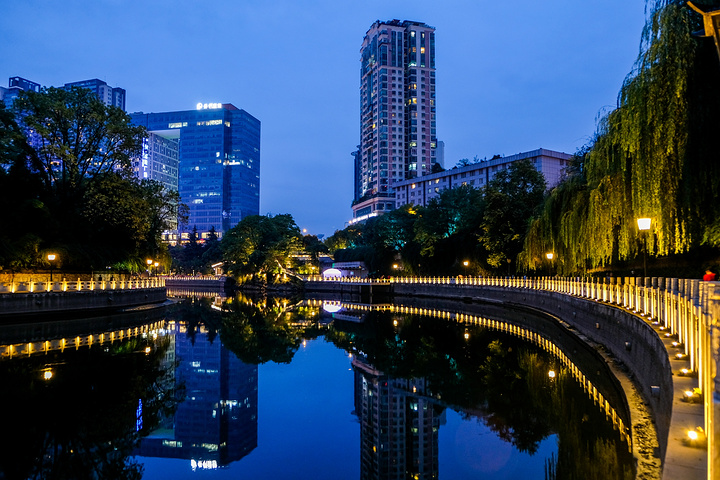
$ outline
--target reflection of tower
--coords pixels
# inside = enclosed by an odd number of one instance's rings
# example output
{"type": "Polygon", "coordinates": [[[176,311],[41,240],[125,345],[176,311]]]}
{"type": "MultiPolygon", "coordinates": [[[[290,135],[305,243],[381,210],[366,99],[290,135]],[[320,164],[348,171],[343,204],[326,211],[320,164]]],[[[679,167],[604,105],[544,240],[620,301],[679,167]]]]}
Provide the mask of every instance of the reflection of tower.
{"type": "Polygon", "coordinates": [[[438,405],[425,395],[426,383],[424,379],[394,379],[377,370],[371,365],[356,357],[352,363],[355,374],[355,411],[359,418],[361,426],[361,480],[419,479],[438,479],[438,429],[444,418],[444,407],[438,405]]]}
{"type": "Polygon", "coordinates": [[[185,386],[186,399],[178,405],[173,424],[169,421],[142,441],[138,454],[142,456],[191,459],[193,468],[216,468],[241,459],[257,447],[257,397],[258,379],[257,366],[245,364],[224,348],[218,338],[211,344],[205,332],[198,332],[193,341],[186,335],[184,325],[175,323],[175,356],[180,362],[175,371],[175,380],[178,387],[185,386]]]}

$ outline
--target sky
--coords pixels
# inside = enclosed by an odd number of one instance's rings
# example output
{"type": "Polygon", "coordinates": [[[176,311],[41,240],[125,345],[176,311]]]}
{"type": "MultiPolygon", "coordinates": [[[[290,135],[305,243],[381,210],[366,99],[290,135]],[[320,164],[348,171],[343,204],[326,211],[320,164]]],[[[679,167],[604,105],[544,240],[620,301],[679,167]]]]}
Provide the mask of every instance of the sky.
{"type": "Polygon", "coordinates": [[[373,21],[408,20],[423,22],[436,28],[437,139],[445,142],[445,167],[452,167],[462,158],[510,155],[540,148],[573,153],[592,139],[598,118],[616,106],[618,91],[637,58],[645,15],[645,0],[337,0],[27,0],[3,2],[0,18],[0,85],[7,86],[7,78],[16,75],[49,87],[96,77],[127,91],[126,111],[147,113],[193,109],[198,102],[231,103],[261,120],[260,214],[290,214],[306,233],[327,236],[344,227],[352,216],[352,155],[360,136],[360,45],[373,21]]]}

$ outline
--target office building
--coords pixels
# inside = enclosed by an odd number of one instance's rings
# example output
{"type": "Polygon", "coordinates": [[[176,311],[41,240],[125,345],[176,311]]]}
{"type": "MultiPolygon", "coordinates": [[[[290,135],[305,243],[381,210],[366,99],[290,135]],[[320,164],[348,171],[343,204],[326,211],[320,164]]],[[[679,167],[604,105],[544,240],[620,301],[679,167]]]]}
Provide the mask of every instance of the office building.
{"type": "MultiPolygon", "coordinates": [[[[126,96],[126,92],[123,88],[107,86],[107,83],[98,79],[94,79],[77,82],[67,83],[62,87],[58,87],[67,90],[73,86],[91,90],[104,104],[118,107],[125,111],[126,96]]],[[[18,96],[20,91],[28,91],[39,92],[41,89],[41,85],[18,76],[9,78],[9,87],[0,87],[0,99],[5,103],[6,107],[10,108],[14,99],[18,96]]]]}
{"type": "Polygon", "coordinates": [[[0,87],[0,100],[5,103],[6,108],[11,108],[14,101],[19,95],[21,91],[28,91],[39,92],[41,87],[40,84],[30,81],[21,77],[9,77],[8,87],[0,87]]]}
{"type": "Polygon", "coordinates": [[[120,108],[125,112],[126,106],[126,92],[124,89],[117,87],[111,87],[104,81],[97,79],[91,79],[77,82],[67,83],[62,87],[66,90],[75,87],[83,88],[91,90],[104,104],[120,108]]]}
{"type": "Polygon", "coordinates": [[[558,184],[572,155],[543,148],[506,157],[500,157],[428,175],[423,177],[401,181],[395,184],[397,207],[407,204],[425,206],[433,199],[439,197],[441,192],[446,189],[467,185],[477,188],[483,188],[500,171],[507,169],[516,161],[528,159],[545,178],[548,188],[552,188],[558,184]]]}
{"type": "Polygon", "coordinates": [[[136,170],[140,176],[148,172],[148,178],[153,178],[154,171],[172,173],[174,142],[177,142],[177,187],[182,202],[189,206],[189,222],[178,226],[181,234],[197,229],[201,236],[213,228],[221,233],[230,229],[246,216],[259,214],[260,154],[260,121],[245,111],[229,103],[197,104],[195,109],[189,110],[146,114],[142,112],[131,114],[133,123],[145,127],[152,134],[147,147],[148,158],[136,162],[136,170]],[[156,157],[151,156],[154,144],[164,153],[156,157]],[[147,159],[147,166],[141,163],[147,159]]]}
{"type": "Polygon", "coordinates": [[[353,201],[353,221],[359,221],[395,208],[395,186],[398,181],[429,175],[436,160],[435,41],[434,28],[420,22],[393,20],[388,22],[376,21],[366,33],[361,48],[361,131],[358,181],[355,187],[361,195],[353,201]]]}

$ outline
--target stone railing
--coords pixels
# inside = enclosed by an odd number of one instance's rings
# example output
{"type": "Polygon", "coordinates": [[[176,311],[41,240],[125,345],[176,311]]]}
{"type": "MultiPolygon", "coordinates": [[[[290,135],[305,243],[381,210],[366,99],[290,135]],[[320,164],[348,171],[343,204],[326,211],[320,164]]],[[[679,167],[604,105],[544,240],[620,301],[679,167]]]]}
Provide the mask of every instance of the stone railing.
{"type": "Polygon", "coordinates": [[[676,357],[688,359],[690,368],[680,374],[697,377],[696,395],[704,401],[704,431],[706,435],[708,454],[708,478],[720,478],[720,282],[707,282],[691,279],[651,277],[566,278],[556,277],[393,277],[381,279],[373,279],[352,277],[338,278],[324,278],[320,276],[310,276],[306,281],[360,284],[375,284],[380,283],[457,285],[460,289],[465,286],[539,290],[555,292],[605,304],[628,310],[644,317],[659,327],[665,336],[676,339],[675,345],[679,350],[676,357]]]}
{"type": "Polygon", "coordinates": [[[152,277],[127,280],[99,281],[83,281],[78,279],[77,281],[70,281],[66,280],[53,282],[36,282],[32,281],[24,282],[12,282],[0,283],[0,295],[7,294],[39,293],[48,292],[72,292],[101,290],[102,291],[139,289],[163,287],[166,285],[163,277],[152,277]]]}

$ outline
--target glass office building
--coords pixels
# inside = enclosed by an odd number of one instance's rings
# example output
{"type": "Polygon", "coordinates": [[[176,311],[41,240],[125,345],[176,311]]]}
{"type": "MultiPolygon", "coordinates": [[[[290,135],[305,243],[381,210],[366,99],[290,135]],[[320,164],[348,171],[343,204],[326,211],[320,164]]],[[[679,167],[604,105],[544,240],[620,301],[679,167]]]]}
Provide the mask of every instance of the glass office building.
{"type": "Polygon", "coordinates": [[[199,104],[192,110],[157,113],[131,113],[133,124],[144,126],[152,134],[170,140],[177,140],[178,150],[178,189],[182,202],[189,206],[189,222],[178,226],[180,233],[192,231],[195,226],[200,234],[208,232],[212,228],[219,232],[225,232],[246,216],[259,214],[260,152],[260,121],[245,111],[230,104],[199,104]]]}

